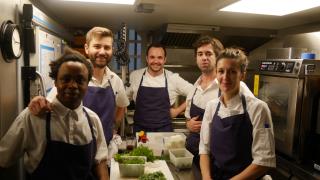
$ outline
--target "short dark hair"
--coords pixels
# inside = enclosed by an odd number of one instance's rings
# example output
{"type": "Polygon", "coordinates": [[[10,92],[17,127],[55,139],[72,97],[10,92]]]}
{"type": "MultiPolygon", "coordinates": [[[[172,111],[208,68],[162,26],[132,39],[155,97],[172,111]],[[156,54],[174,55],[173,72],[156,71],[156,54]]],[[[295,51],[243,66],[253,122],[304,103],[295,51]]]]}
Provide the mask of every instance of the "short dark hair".
{"type": "Polygon", "coordinates": [[[64,54],[60,57],[54,61],[53,61],[49,64],[51,71],[50,73],[49,71],[49,75],[53,80],[57,80],[58,73],[60,68],[63,63],[71,61],[75,62],[79,62],[84,64],[88,70],[88,81],[90,81],[92,77],[93,71],[93,67],[92,65],[83,55],[76,51],[68,47],[64,48],[64,54]]]}
{"type": "Polygon", "coordinates": [[[216,68],[219,61],[220,60],[224,58],[228,58],[232,59],[238,63],[240,67],[241,72],[246,72],[246,69],[248,65],[248,59],[244,51],[240,48],[230,47],[232,48],[227,48],[222,51],[221,52],[218,56],[216,60],[216,68]]]}
{"type": "Polygon", "coordinates": [[[198,48],[202,46],[207,44],[211,44],[216,57],[219,55],[220,51],[222,51],[224,48],[223,44],[217,39],[215,38],[213,38],[209,36],[206,35],[204,36],[199,37],[195,43],[193,45],[195,53],[196,56],[198,48]]]}
{"type": "Polygon", "coordinates": [[[153,43],[148,46],[146,51],[146,55],[148,55],[148,53],[150,49],[150,48],[154,47],[155,48],[162,48],[164,51],[164,56],[166,57],[167,54],[166,49],[164,45],[158,42],[154,42],[156,43],[153,43]]]}

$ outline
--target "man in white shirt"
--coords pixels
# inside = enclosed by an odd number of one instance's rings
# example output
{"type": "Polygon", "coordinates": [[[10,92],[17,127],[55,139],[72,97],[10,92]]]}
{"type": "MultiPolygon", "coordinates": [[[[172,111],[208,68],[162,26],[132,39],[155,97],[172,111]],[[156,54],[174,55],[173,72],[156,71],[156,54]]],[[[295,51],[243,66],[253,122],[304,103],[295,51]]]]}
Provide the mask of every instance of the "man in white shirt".
{"type": "Polygon", "coordinates": [[[142,131],[155,132],[168,132],[173,131],[171,119],[185,110],[185,102],[175,109],[172,106],[179,95],[186,96],[192,88],[192,85],[177,74],[164,69],[164,65],[166,62],[166,49],[162,44],[154,43],[147,48],[146,58],[147,62],[147,68],[145,68],[133,71],[130,75],[130,87],[127,88],[127,94],[130,100],[135,101],[134,126],[134,132],[142,131]]]}
{"type": "MultiPolygon", "coordinates": [[[[84,98],[84,105],[97,113],[101,120],[103,127],[107,143],[109,143],[113,135],[113,126],[118,127],[123,119],[126,106],[129,106],[129,101],[126,95],[124,86],[122,80],[113,72],[107,67],[108,63],[111,61],[113,52],[113,33],[109,29],[101,27],[95,27],[87,32],[86,38],[85,51],[94,67],[93,72],[93,76],[89,83],[88,90],[84,98]]],[[[37,97],[29,103],[29,108],[33,114],[39,114],[40,111],[46,110],[47,104],[44,98],[41,97],[37,97]]],[[[47,98],[50,100],[56,96],[56,90],[52,89],[47,98]]]]}
{"type": "Polygon", "coordinates": [[[67,49],[65,53],[58,59],[50,64],[51,69],[50,76],[54,81],[57,91],[57,96],[52,100],[51,111],[40,117],[32,115],[28,108],[21,112],[8,131],[0,142],[0,167],[7,167],[13,164],[22,156],[24,156],[24,165],[31,179],[35,180],[46,179],[61,179],[68,180],[72,179],[76,180],[81,179],[109,179],[106,167],[106,160],[108,155],[108,151],[101,123],[97,114],[82,105],[82,99],[85,94],[88,87],[88,83],[92,75],[92,65],[80,53],[67,49]]]}

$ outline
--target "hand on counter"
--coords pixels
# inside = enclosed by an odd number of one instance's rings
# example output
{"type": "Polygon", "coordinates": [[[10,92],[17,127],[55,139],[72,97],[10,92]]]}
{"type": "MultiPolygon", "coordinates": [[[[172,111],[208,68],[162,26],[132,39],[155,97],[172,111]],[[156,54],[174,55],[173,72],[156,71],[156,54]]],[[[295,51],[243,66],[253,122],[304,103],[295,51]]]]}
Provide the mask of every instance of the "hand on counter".
{"type": "Polygon", "coordinates": [[[189,120],[187,120],[186,125],[188,129],[192,132],[200,132],[201,128],[202,121],[198,121],[199,116],[195,116],[197,117],[194,117],[189,120]]]}

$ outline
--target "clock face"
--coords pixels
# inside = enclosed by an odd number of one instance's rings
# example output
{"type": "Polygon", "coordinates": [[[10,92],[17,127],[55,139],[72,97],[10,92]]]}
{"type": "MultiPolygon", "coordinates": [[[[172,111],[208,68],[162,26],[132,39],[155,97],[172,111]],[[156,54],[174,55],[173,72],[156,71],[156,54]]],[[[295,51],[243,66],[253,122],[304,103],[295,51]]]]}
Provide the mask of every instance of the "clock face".
{"type": "Polygon", "coordinates": [[[11,41],[12,45],[11,43],[12,47],[12,51],[14,55],[14,56],[19,57],[19,56],[21,52],[21,44],[20,37],[18,29],[14,29],[13,33],[12,34],[12,43],[11,41]]]}
{"type": "Polygon", "coordinates": [[[17,59],[21,56],[22,52],[22,47],[20,34],[18,25],[13,23],[13,22],[9,20],[2,23],[0,31],[0,37],[1,47],[0,45],[1,52],[3,59],[7,62],[11,62],[15,59],[17,59]]]}

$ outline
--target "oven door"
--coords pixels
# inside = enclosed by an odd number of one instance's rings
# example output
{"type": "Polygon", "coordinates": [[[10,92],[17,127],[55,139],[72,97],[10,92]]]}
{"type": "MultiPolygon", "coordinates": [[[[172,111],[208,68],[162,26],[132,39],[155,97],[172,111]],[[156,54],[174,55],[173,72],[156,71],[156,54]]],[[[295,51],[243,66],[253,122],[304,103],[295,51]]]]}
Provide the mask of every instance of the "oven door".
{"type": "Polygon", "coordinates": [[[300,151],[301,151],[304,159],[310,162],[315,164],[315,168],[320,171],[320,113],[320,77],[307,76],[305,79],[303,106],[302,107],[302,117],[300,133],[300,138],[302,143],[300,151]]]}
{"type": "Polygon", "coordinates": [[[259,81],[259,85],[258,98],[266,102],[270,108],[273,122],[274,126],[275,146],[277,151],[286,155],[293,158],[297,158],[297,153],[299,141],[298,135],[299,131],[301,109],[302,97],[303,81],[302,79],[283,77],[279,77],[264,75],[260,75],[259,81]]]}

